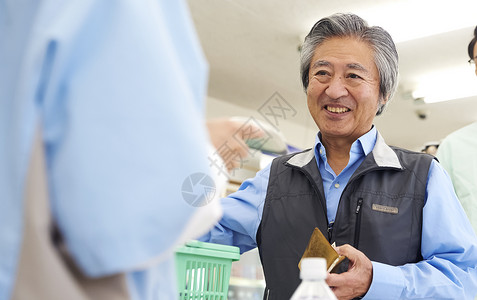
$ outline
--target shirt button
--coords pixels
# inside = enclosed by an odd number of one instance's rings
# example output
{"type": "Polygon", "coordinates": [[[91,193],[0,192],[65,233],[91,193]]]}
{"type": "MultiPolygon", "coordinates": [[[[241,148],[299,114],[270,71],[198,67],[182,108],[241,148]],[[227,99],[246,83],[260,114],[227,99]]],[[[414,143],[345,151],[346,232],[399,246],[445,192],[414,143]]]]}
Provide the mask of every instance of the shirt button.
{"type": "Polygon", "coordinates": [[[319,151],[320,154],[324,154],[321,152],[323,152],[321,148],[319,151]]]}
{"type": "Polygon", "coordinates": [[[340,187],[339,183],[335,183],[334,186],[335,188],[339,188],[340,187]]]}

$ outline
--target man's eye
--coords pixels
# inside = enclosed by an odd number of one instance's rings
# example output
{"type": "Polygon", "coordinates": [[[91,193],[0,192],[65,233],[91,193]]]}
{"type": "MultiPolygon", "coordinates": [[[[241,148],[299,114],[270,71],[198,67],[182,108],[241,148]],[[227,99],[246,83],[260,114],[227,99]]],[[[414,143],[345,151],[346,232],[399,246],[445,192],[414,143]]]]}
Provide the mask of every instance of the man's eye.
{"type": "Polygon", "coordinates": [[[328,75],[328,72],[323,70],[320,70],[316,72],[315,75],[316,76],[323,76],[328,75]]]}
{"type": "Polygon", "coordinates": [[[353,73],[349,73],[347,77],[349,78],[356,79],[360,79],[362,78],[358,75],[353,73]]]}

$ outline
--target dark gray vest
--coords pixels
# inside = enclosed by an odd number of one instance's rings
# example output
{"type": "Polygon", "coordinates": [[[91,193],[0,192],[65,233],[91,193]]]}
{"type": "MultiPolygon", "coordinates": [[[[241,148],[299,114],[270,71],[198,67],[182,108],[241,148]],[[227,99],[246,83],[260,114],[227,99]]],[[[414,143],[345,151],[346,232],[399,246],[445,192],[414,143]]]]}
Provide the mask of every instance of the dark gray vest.
{"type": "Polygon", "coordinates": [[[334,225],[329,229],[322,181],[312,149],[296,154],[288,155],[277,158],[272,163],[269,183],[261,223],[256,236],[267,285],[263,299],[281,299],[288,300],[300,283],[298,264],[314,228],[318,227],[331,243],[335,242],[338,246],[347,243],[365,253],[370,260],[395,266],[422,261],[421,250],[422,211],[424,205],[428,171],[433,158],[429,155],[387,146],[379,134],[376,146],[351,177],[341,196],[334,225]]]}

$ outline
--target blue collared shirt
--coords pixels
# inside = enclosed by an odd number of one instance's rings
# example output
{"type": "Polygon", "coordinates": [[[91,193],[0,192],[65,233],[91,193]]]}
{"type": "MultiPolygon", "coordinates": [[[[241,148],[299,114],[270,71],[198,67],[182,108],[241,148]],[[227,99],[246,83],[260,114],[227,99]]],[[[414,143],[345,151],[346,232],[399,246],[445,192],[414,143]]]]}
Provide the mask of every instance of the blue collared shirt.
{"type": "Polygon", "coordinates": [[[339,175],[337,176],[327,161],[326,150],[317,134],[315,145],[315,155],[319,170],[322,176],[324,191],[325,195],[325,199],[331,199],[327,202],[327,214],[329,223],[334,223],[338,205],[338,201],[333,201],[332,199],[340,199],[343,190],[352,175],[363,161],[366,155],[370,153],[374,147],[376,136],[376,128],[373,126],[372,130],[362,136],[351,145],[349,162],[339,175]]]}
{"type": "MultiPolygon", "coordinates": [[[[454,299],[472,299],[477,293],[477,238],[454,192],[450,179],[439,163],[433,161],[429,170],[426,193],[426,201],[423,211],[423,221],[421,253],[424,261],[414,264],[407,264],[403,266],[391,266],[373,261],[373,278],[372,283],[364,299],[449,299],[449,294],[454,299]]],[[[245,181],[238,191],[221,200],[225,215],[212,231],[201,239],[208,241],[238,246],[244,252],[256,247],[256,235],[262,216],[270,172],[270,165],[257,173],[256,177],[245,181]]],[[[374,128],[354,142],[351,148],[349,163],[337,177],[327,162],[325,150],[318,136],[315,145],[315,157],[322,176],[326,199],[328,220],[332,223],[336,215],[337,206],[343,190],[352,174],[375,146],[378,131],[374,128]]]]}
{"type": "Polygon", "coordinates": [[[178,295],[174,280],[173,246],[190,218],[198,210],[183,200],[182,185],[186,178],[195,173],[211,174],[207,149],[208,136],[203,117],[208,68],[184,0],[160,0],[156,1],[34,0],[0,1],[0,289],[0,299],[8,300],[14,283],[22,240],[22,216],[25,181],[33,140],[37,127],[41,127],[43,142],[45,146],[51,212],[76,263],[87,276],[96,277],[127,271],[133,299],[175,299],[178,295]],[[165,252],[169,259],[164,263],[156,263],[165,252]]]}

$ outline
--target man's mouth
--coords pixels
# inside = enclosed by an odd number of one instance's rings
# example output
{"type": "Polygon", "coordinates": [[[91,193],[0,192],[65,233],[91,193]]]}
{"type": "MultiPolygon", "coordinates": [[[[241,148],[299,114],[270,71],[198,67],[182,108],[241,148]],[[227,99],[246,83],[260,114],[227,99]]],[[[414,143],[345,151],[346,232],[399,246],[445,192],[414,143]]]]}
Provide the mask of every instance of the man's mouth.
{"type": "Polygon", "coordinates": [[[344,113],[350,111],[350,109],[345,107],[337,107],[325,106],[325,109],[330,112],[334,113],[338,113],[339,114],[344,113]]]}

